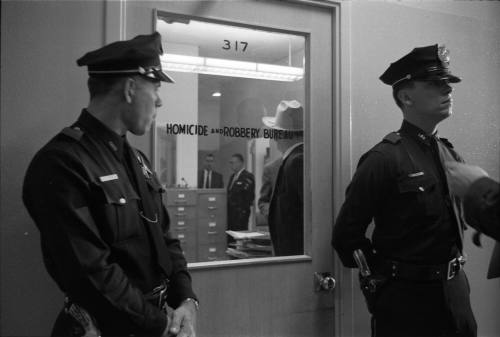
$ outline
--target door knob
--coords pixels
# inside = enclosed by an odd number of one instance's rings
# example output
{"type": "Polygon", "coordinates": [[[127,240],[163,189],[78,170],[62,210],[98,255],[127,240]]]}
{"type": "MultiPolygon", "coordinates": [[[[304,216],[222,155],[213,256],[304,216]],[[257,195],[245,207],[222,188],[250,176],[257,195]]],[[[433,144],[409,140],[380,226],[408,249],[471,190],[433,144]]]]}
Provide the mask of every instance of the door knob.
{"type": "Polygon", "coordinates": [[[327,292],[331,292],[335,288],[336,282],[334,278],[332,276],[330,272],[320,272],[322,273],[315,272],[314,275],[314,287],[316,292],[321,292],[319,291],[327,292]]]}

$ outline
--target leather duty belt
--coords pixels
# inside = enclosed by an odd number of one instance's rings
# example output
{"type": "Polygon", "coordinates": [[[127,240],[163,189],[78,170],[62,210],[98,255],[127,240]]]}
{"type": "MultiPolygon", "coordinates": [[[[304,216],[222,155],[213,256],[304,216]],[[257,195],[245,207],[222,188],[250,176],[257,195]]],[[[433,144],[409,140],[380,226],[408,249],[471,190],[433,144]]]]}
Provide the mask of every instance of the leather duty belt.
{"type": "Polygon", "coordinates": [[[381,268],[377,268],[381,272],[388,277],[398,279],[402,279],[416,281],[448,280],[453,279],[463,267],[466,261],[465,256],[459,256],[450,260],[448,263],[436,265],[420,265],[405,263],[397,261],[387,260],[383,261],[381,268]]]}

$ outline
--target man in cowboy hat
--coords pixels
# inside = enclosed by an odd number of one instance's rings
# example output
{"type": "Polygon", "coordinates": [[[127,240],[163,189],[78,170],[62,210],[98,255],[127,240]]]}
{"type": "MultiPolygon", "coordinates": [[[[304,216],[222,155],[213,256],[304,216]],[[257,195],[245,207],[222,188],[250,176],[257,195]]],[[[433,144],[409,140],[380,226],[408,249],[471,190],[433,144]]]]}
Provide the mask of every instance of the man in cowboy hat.
{"type": "Polygon", "coordinates": [[[460,82],[460,78],[452,74],[449,68],[449,52],[445,47],[436,45],[415,48],[409,53],[391,64],[379,78],[382,82],[392,87],[392,93],[398,107],[402,110],[403,122],[399,131],[390,133],[379,143],[361,157],[357,169],[347,190],[345,200],[333,229],[332,244],[346,267],[360,267],[361,287],[372,315],[373,336],[416,337],[447,336],[475,337],[477,333],[477,326],[471,308],[468,283],[463,268],[465,258],[463,252],[463,231],[465,224],[462,218],[461,202],[450,194],[445,161],[463,161],[448,140],[437,137],[437,125],[452,114],[452,83],[460,82]],[[371,238],[366,237],[366,230],[373,220],[375,225],[371,238]]]}
{"type": "Polygon", "coordinates": [[[282,130],[285,136],[274,138],[278,149],[282,154],[282,161],[278,171],[269,207],[268,223],[274,250],[275,256],[296,255],[303,255],[303,128],[303,108],[299,102],[295,100],[287,101],[283,100],[278,104],[275,117],[263,117],[263,124],[275,130],[282,130]]]}
{"type": "Polygon", "coordinates": [[[127,131],[140,136],[148,131],[161,104],[158,90],[162,82],[174,82],[162,69],[159,56],[162,52],[160,33],[154,33],[116,42],[87,53],[76,62],[81,66],[88,66],[90,102],[73,125],[64,129],[37,153],[27,171],[23,188],[23,201],[40,231],[44,262],[49,273],[66,296],[64,307],[57,319],[52,332],[52,336],[195,336],[194,328],[198,303],[191,287],[191,280],[179,241],[169,234],[169,218],[162,201],[163,190],[146,156],[130,146],[126,137],[127,131]],[[166,303],[175,310],[172,315],[166,313],[166,303]]]}

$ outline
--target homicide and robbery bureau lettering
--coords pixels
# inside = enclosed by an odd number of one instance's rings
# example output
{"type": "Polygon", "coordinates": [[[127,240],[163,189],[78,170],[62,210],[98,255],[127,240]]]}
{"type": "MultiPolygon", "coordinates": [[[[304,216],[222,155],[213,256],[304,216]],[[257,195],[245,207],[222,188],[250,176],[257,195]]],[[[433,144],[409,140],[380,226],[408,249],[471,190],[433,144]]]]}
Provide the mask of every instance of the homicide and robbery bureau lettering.
{"type": "Polygon", "coordinates": [[[249,138],[285,139],[289,139],[293,137],[293,131],[261,128],[241,127],[226,126],[214,128],[210,128],[206,125],[192,124],[188,124],[166,123],[166,133],[173,135],[207,136],[211,134],[217,134],[224,137],[249,138]]]}

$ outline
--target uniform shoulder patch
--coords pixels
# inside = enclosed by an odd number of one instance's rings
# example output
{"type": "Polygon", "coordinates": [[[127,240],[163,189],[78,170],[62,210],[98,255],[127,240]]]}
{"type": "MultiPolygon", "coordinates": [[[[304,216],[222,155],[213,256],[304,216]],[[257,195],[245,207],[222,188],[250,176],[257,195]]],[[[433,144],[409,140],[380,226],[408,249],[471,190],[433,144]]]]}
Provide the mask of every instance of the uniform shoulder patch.
{"type": "Polygon", "coordinates": [[[443,138],[439,137],[439,138],[443,143],[444,144],[449,148],[453,148],[452,149],[454,148],[452,143],[446,138],[443,138]]]}
{"type": "Polygon", "coordinates": [[[65,127],[61,132],[61,133],[78,141],[80,141],[80,140],[84,133],[80,128],[76,127],[65,127]]]}
{"type": "Polygon", "coordinates": [[[389,142],[395,144],[399,143],[401,139],[401,137],[399,133],[397,132],[392,132],[388,134],[383,138],[383,141],[389,142]]]}

